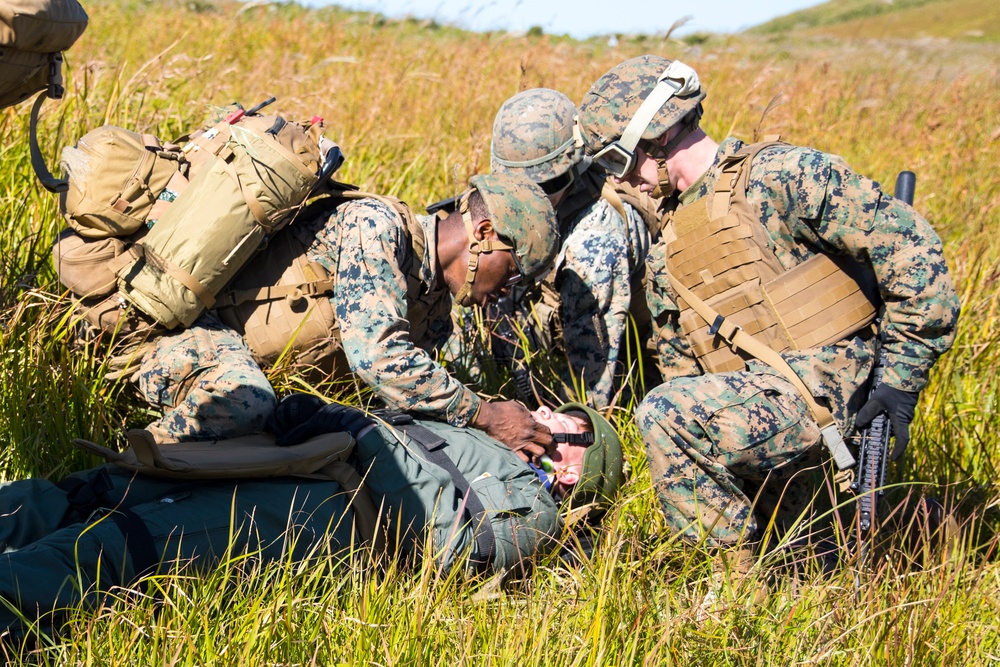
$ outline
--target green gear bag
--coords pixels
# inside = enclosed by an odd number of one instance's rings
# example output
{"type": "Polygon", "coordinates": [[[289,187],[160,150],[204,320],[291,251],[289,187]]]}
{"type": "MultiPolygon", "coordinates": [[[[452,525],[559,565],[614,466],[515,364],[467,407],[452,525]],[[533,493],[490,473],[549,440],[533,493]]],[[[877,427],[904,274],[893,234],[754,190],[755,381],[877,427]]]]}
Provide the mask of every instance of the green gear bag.
{"type": "Polygon", "coordinates": [[[215,297],[256,252],[266,238],[284,226],[312,192],[319,178],[321,122],[291,123],[278,116],[243,116],[232,124],[224,120],[196,139],[193,151],[213,156],[141,241],[132,246],[114,267],[120,292],[138,308],[169,329],[191,325],[200,313],[215,306],[215,297]]]}

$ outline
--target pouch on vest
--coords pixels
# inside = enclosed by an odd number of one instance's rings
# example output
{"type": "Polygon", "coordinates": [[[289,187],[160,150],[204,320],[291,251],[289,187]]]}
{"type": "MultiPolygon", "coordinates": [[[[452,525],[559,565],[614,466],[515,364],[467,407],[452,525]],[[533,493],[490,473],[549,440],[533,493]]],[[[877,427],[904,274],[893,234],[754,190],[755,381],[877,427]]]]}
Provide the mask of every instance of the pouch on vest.
{"type": "Polygon", "coordinates": [[[0,5],[0,108],[18,103],[41,91],[31,111],[30,122],[30,147],[32,166],[43,185],[52,192],[65,190],[66,182],[55,179],[46,166],[37,142],[37,120],[41,105],[46,98],[60,99],[64,93],[62,82],[62,51],[69,49],[86,29],[88,16],[77,0],[1,0],[0,5]]]}
{"type": "Polygon", "coordinates": [[[282,231],[269,242],[267,248],[254,259],[254,270],[241,272],[220,297],[217,312],[223,322],[241,334],[258,362],[263,366],[272,365],[282,354],[295,353],[295,362],[317,368],[329,375],[338,366],[346,370],[346,357],[339,362],[334,360],[341,348],[330,297],[333,291],[334,281],[320,264],[310,261],[306,255],[308,245],[298,232],[297,226],[282,231]]]}
{"type": "Polygon", "coordinates": [[[120,291],[141,310],[169,329],[189,325],[207,308],[215,307],[216,297],[259,248],[264,239],[282,227],[312,191],[319,178],[321,123],[294,124],[276,116],[244,116],[233,122],[222,121],[197,139],[197,150],[215,156],[192,179],[182,194],[173,202],[143,240],[130,248],[128,260],[115,267],[120,291]]]}

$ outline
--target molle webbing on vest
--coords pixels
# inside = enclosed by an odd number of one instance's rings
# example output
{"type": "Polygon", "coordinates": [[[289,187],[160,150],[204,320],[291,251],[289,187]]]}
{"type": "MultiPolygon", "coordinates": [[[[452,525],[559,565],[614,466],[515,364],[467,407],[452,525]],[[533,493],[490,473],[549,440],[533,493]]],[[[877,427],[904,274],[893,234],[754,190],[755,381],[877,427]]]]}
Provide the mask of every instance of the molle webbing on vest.
{"type": "MultiPolygon", "coordinates": [[[[772,250],[769,237],[746,198],[749,167],[756,154],[778,142],[765,142],[747,147],[725,161],[713,195],[676,211],[671,220],[676,239],[668,244],[667,269],[673,277],[721,316],[776,352],[830,344],[864,327],[874,319],[875,309],[854,279],[829,257],[820,253],[787,272],[772,250]]],[[[724,372],[744,369],[744,357],[717,337],[718,331],[681,298],[680,326],[700,363],[708,372],[724,372]]]]}
{"type": "Polygon", "coordinates": [[[226,291],[219,296],[216,308],[221,320],[241,334],[258,362],[264,365],[271,364],[290,351],[295,353],[294,363],[318,369],[325,374],[331,374],[346,361],[337,357],[340,348],[331,297],[335,281],[320,264],[309,260],[306,253],[310,241],[295,227],[279,232],[253,263],[253,270],[240,272],[226,291]]]}

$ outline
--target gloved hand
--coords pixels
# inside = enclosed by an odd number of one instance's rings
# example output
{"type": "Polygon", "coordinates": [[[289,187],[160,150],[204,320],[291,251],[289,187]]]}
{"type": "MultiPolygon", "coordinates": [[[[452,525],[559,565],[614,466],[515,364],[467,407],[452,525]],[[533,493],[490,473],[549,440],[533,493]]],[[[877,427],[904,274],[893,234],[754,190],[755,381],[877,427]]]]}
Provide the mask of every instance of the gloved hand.
{"type": "Polygon", "coordinates": [[[301,393],[296,393],[284,397],[278,403],[275,410],[268,420],[268,427],[279,439],[297,426],[302,425],[314,416],[316,412],[326,405],[325,401],[319,397],[311,394],[301,393]]]}
{"type": "Polygon", "coordinates": [[[909,426],[913,419],[918,398],[918,393],[899,390],[884,384],[879,384],[872,393],[868,400],[857,413],[855,425],[859,429],[867,428],[879,413],[886,412],[895,436],[895,445],[890,455],[890,459],[895,461],[902,455],[908,445],[909,437],[909,426]]]}
{"type": "Polygon", "coordinates": [[[348,432],[356,439],[363,429],[374,423],[374,419],[362,410],[354,407],[338,404],[326,404],[318,410],[306,421],[293,428],[277,438],[277,444],[282,447],[297,444],[317,435],[327,433],[348,432]]]}

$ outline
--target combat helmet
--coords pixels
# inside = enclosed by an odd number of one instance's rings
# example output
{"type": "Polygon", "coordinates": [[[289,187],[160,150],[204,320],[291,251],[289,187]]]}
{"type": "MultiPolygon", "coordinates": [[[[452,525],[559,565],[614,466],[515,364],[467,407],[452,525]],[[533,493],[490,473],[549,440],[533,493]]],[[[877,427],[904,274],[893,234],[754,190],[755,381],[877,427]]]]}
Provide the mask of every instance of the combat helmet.
{"type": "Polygon", "coordinates": [[[572,101],[562,93],[548,88],[535,88],[520,92],[504,102],[495,117],[491,144],[491,167],[494,172],[519,173],[539,184],[549,196],[571,185],[574,176],[574,167],[590,160],[585,157],[585,143],[576,108],[572,101]]]}
{"type": "Polygon", "coordinates": [[[561,413],[577,411],[586,414],[593,429],[593,433],[579,434],[554,434],[555,438],[570,441],[574,438],[581,438],[583,445],[592,438],[592,443],[585,449],[583,464],[579,481],[575,484],[572,496],[563,500],[573,508],[591,504],[601,507],[608,505],[614,498],[618,490],[624,482],[623,464],[624,460],[620,439],[615,429],[610,422],[594,409],[581,403],[566,403],[555,409],[556,413],[561,413]]]}
{"type": "Polygon", "coordinates": [[[462,215],[468,236],[470,257],[466,280],[455,297],[457,303],[464,306],[478,267],[479,254],[498,250],[513,250],[522,279],[532,280],[544,274],[549,268],[556,255],[559,239],[557,218],[549,200],[539,186],[523,176],[503,173],[492,173],[474,176],[470,180],[470,188],[459,196],[458,210],[462,215]],[[480,241],[475,238],[473,222],[469,210],[469,197],[473,191],[478,191],[489,213],[494,230],[510,244],[502,240],[480,241]]]}
{"type": "Polygon", "coordinates": [[[652,140],[661,136],[677,123],[685,120],[689,131],[696,128],[701,115],[701,102],[707,97],[695,71],[684,63],[653,55],[644,55],[626,61],[614,67],[597,80],[585,95],[580,108],[580,119],[588,139],[588,149],[594,156],[594,161],[615,176],[623,177],[635,167],[635,149],[640,140],[652,140]]]}

